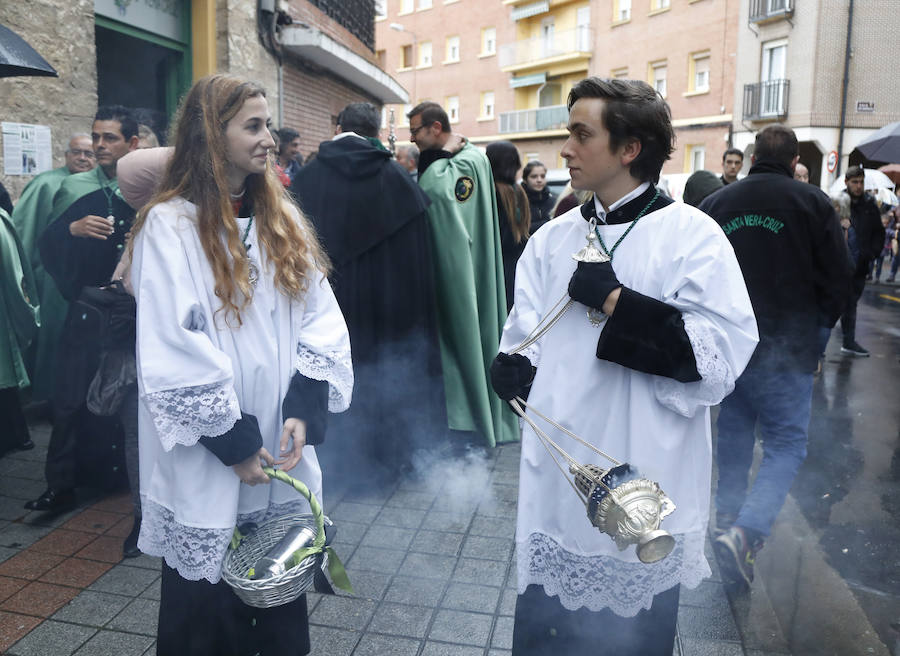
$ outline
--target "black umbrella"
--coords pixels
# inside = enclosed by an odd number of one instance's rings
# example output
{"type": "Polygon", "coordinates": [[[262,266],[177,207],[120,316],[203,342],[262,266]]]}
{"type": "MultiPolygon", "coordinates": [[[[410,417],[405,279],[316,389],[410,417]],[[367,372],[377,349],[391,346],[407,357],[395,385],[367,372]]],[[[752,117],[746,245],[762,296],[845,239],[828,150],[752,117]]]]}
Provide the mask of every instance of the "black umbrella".
{"type": "Polygon", "coordinates": [[[27,43],[15,33],[5,26],[0,25],[0,77],[23,76],[51,76],[58,77],[56,70],[27,43]]]}
{"type": "Polygon", "coordinates": [[[886,125],[881,128],[858,144],[857,148],[867,159],[878,162],[895,163],[900,163],[900,121],[886,125]]]}

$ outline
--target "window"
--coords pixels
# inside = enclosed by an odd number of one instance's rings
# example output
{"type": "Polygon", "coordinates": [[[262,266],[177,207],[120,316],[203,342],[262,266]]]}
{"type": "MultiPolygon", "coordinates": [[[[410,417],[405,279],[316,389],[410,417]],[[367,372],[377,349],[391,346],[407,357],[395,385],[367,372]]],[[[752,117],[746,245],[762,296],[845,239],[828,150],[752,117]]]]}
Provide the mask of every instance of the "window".
{"type": "Polygon", "coordinates": [[[401,0],[400,14],[405,14],[413,12],[414,8],[414,0],[401,0]]]}
{"type": "Polygon", "coordinates": [[[630,20],[631,16],[631,0],[613,0],[613,22],[622,22],[630,20]]]}
{"type": "Polygon", "coordinates": [[[611,77],[619,79],[628,79],[628,67],[620,67],[622,68],[613,69],[611,72],[611,77]]]}
{"type": "Polygon", "coordinates": [[[588,52],[592,50],[591,45],[590,14],[590,5],[583,7],[579,7],[576,12],[576,46],[579,51],[584,52],[588,52]]]}
{"type": "Polygon", "coordinates": [[[432,64],[432,43],[430,42],[424,42],[419,44],[419,56],[418,67],[430,67],[432,64]]]}
{"type": "Polygon", "coordinates": [[[494,55],[496,52],[496,29],[492,27],[482,29],[481,36],[481,55],[494,55]]]}
{"type": "Polygon", "coordinates": [[[659,11],[670,8],[670,0],[651,0],[651,11],[659,11]]]}
{"type": "Polygon", "coordinates": [[[419,0],[418,5],[418,9],[421,10],[428,9],[432,8],[432,0],[419,0]]]}
{"type": "Polygon", "coordinates": [[[401,47],[401,67],[399,68],[405,69],[413,67],[413,45],[406,45],[401,47]]]}
{"type": "Polygon", "coordinates": [[[405,127],[409,125],[409,119],[407,115],[413,108],[413,104],[405,104],[402,109],[398,118],[398,125],[405,127]]]}
{"type": "Polygon", "coordinates": [[[446,109],[450,122],[455,123],[459,121],[459,96],[448,96],[445,101],[446,109]]]}
{"type": "Polygon", "coordinates": [[[495,105],[495,95],[493,91],[488,91],[481,94],[481,114],[480,118],[485,119],[489,119],[494,117],[495,105]]]}
{"type": "Polygon", "coordinates": [[[691,173],[705,169],[705,147],[702,145],[687,145],[685,153],[685,173],[691,173]]]}
{"type": "Polygon", "coordinates": [[[380,68],[385,69],[386,67],[386,51],[383,49],[376,51],[376,60],[380,68]]]}
{"type": "Polygon", "coordinates": [[[650,65],[649,77],[648,82],[664,99],[667,95],[667,62],[664,60],[657,62],[652,62],[650,65]]]}
{"type": "Polygon", "coordinates": [[[547,57],[555,55],[554,47],[555,21],[553,17],[542,20],[541,25],[541,57],[547,57]]]}
{"type": "Polygon", "coordinates": [[[381,128],[383,129],[388,127],[388,109],[386,106],[382,106],[381,113],[381,128]]]}
{"type": "Polygon", "coordinates": [[[709,91],[710,71],[710,56],[708,51],[700,53],[695,53],[690,56],[689,65],[689,92],[701,93],[709,91]]]}
{"type": "Polygon", "coordinates": [[[386,6],[387,0],[375,0],[375,16],[376,20],[382,19],[386,18],[387,14],[387,10],[386,6]]]}
{"type": "Polygon", "coordinates": [[[445,63],[456,62],[460,61],[460,36],[452,36],[446,38],[446,44],[445,63]]]}
{"type": "Polygon", "coordinates": [[[786,53],[787,44],[786,40],[779,40],[763,44],[763,50],[760,82],[766,82],[784,79],[785,75],[786,53]]]}

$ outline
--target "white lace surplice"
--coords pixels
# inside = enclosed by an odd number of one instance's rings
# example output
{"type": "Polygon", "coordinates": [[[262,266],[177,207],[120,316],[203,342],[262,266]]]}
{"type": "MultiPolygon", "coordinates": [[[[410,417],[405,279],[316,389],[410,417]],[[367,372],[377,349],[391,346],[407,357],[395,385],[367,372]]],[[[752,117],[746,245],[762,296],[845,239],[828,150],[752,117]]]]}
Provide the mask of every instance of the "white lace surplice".
{"type": "MultiPolygon", "coordinates": [[[[633,546],[620,552],[611,539],[590,524],[584,507],[529,426],[523,428],[517,530],[518,590],[537,584],[571,611],[583,607],[594,611],[608,608],[620,616],[633,616],[642,608],[649,608],[654,595],[680,583],[694,588],[710,572],[703,550],[703,538],[708,518],[711,468],[710,407],[728,394],[751,356],[758,338],[755,320],[737,260],[726,237],[710,218],[690,207],[678,202],[642,218],[615,251],[613,266],[619,280],[629,288],[680,309],[703,381],[685,384],[668,378],[640,373],[595,357],[600,328],[591,325],[584,306],[576,303],[558,323],[525,353],[538,368],[528,401],[535,408],[614,457],[636,466],[642,475],[658,482],[678,508],[661,525],[676,537],[676,549],[664,560],[651,565],[639,563],[633,546]]],[[[542,227],[529,241],[517,267],[514,307],[505,326],[500,349],[506,353],[521,343],[565,291],[577,263],[570,256],[584,246],[588,225],[577,208],[542,227]]],[[[610,466],[599,455],[537,419],[538,424],[579,462],[610,466]]],[[[614,244],[630,224],[599,226],[605,244],[614,244]]]]}
{"type": "MultiPolygon", "coordinates": [[[[135,243],[132,275],[138,307],[137,350],[139,392],[140,477],[143,514],[139,546],[145,553],[161,556],[186,579],[219,581],[222,560],[236,523],[258,521],[287,512],[309,512],[306,500],[285,484],[247,486],[198,441],[201,436],[215,437],[228,432],[243,412],[256,416],[267,451],[278,454],[282,423],[281,404],[294,372],[329,383],[329,411],[340,412],[349,406],[353,380],[349,341],[345,323],[326,278],[316,271],[302,300],[292,301],[274,287],[272,269],[261,252],[254,227],[249,234],[250,254],[261,274],[251,303],[243,310],[241,327],[226,327],[214,291],[214,280],[194,224],[195,206],[178,198],[153,208],[135,243]]],[[[300,464],[289,473],[304,482],[321,501],[321,473],[313,446],[305,446],[300,464]]],[[[248,219],[239,219],[243,230],[248,219]]]]}

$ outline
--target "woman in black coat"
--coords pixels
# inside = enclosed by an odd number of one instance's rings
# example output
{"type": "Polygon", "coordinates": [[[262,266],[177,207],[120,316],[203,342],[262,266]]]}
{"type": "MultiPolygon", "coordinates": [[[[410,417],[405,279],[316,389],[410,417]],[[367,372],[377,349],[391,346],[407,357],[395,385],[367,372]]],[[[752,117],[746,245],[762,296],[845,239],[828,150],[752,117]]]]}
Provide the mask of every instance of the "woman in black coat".
{"type": "Polygon", "coordinates": [[[552,212],[558,197],[547,188],[546,178],[547,169],[540,161],[534,160],[527,163],[523,171],[522,186],[527,196],[531,212],[531,235],[554,216],[552,212]]]}
{"type": "Polygon", "coordinates": [[[507,310],[511,309],[513,302],[516,264],[524,248],[530,233],[531,218],[528,200],[525,193],[516,183],[516,174],[522,163],[518,151],[513,143],[508,141],[500,141],[489,144],[485,151],[490,162],[497,196],[499,227],[506,290],[507,310]]]}

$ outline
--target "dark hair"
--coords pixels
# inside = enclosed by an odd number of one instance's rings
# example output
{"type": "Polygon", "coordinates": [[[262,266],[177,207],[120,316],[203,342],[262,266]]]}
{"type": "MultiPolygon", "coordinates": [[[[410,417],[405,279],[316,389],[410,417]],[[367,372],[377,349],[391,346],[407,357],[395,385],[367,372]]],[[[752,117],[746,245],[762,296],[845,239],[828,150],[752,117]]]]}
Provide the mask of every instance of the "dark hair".
{"type": "Polygon", "coordinates": [[[757,162],[762,159],[773,160],[790,168],[793,158],[799,155],[799,143],[793,130],[781,124],[773,124],[764,128],[756,134],[753,155],[757,162]]]}
{"type": "Polygon", "coordinates": [[[848,168],[845,174],[845,181],[853,178],[863,177],[865,176],[865,172],[863,167],[859,165],[855,165],[848,168]]]}
{"type": "Polygon", "coordinates": [[[129,140],[133,137],[138,135],[139,125],[132,110],[121,105],[109,105],[99,107],[95,115],[94,121],[108,121],[112,120],[120,122],[120,130],[125,140],[129,140]]]}
{"type": "Polygon", "coordinates": [[[603,126],[609,133],[610,148],[614,151],[629,141],[636,140],[641,143],[641,151],[629,167],[632,176],[642,181],[658,182],[661,169],[665,161],[669,159],[674,147],[675,134],[671,122],[671,113],[668,105],[650,85],[639,80],[608,79],[589,77],[577,83],[568,94],[567,106],[569,111],[580,98],[598,98],[605,101],[602,119],[603,126]]]}
{"type": "Polygon", "coordinates": [[[299,132],[291,128],[282,128],[273,132],[276,134],[279,142],[278,149],[279,154],[281,154],[286,145],[290,144],[293,140],[299,138],[300,136],[299,132]]]}
{"type": "Polygon", "coordinates": [[[743,162],[744,156],[743,151],[737,148],[729,148],[723,153],[722,160],[723,164],[728,155],[736,155],[740,157],[743,162]]]}
{"type": "Polygon", "coordinates": [[[491,166],[492,173],[499,202],[504,208],[512,234],[516,243],[520,243],[526,239],[530,232],[530,225],[531,221],[529,201],[522,187],[516,184],[516,175],[521,164],[521,160],[516,146],[511,141],[500,141],[489,144],[486,148],[486,154],[491,166]]]}
{"type": "Polygon", "coordinates": [[[545,169],[546,172],[547,168],[542,162],[536,160],[531,160],[524,167],[522,176],[523,182],[526,181],[531,172],[536,168],[540,167],[545,169]]]}
{"type": "Polygon", "coordinates": [[[708,196],[724,186],[724,184],[719,176],[707,170],[698,170],[689,176],[686,182],[682,196],[682,200],[687,204],[695,207],[699,207],[700,203],[708,196]]]}
{"type": "Polygon", "coordinates": [[[416,116],[421,115],[421,125],[431,125],[436,121],[440,123],[442,132],[447,133],[451,132],[449,118],[445,110],[438,103],[431,101],[424,101],[416,106],[407,114],[407,118],[411,119],[416,116]]]}
{"type": "Polygon", "coordinates": [[[369,137],[377,137],[380,127],[380,117],[378,109],[370,103],[362,102],[348,104],[338,115],[336,122],[344,132],[354,132],[362,136],[369,137]]]}

